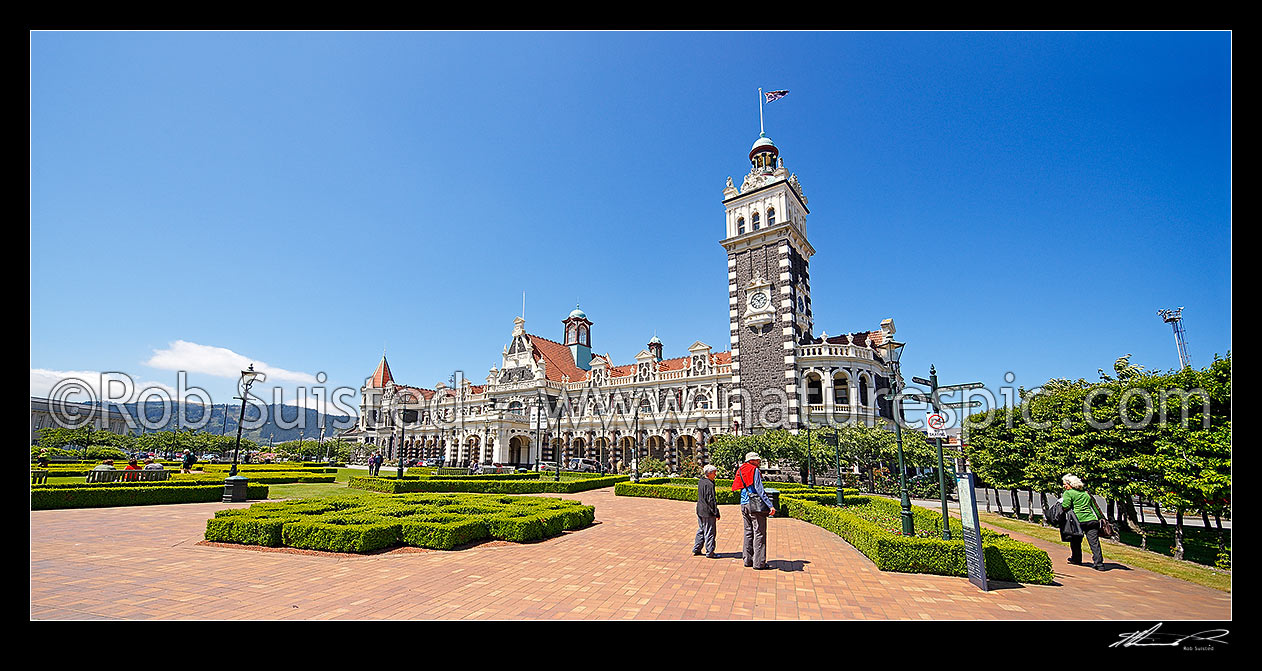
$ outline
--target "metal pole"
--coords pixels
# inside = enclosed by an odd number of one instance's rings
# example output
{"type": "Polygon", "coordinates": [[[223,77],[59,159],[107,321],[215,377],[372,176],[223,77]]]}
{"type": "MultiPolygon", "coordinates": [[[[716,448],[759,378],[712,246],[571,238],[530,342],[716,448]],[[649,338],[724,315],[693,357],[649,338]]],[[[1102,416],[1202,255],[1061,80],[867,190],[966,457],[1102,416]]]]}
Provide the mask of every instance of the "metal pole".
{"type": "Polygon", "coordinates": [[[633,425],[634,443],[635,447],[634,452],[634,473],[636,482],[640,481],[640,473],[639,469],[640,463],[640,437],[638,431],[638,412],[639,404],[637,403],[633,416],[633,425]]]}
{"type": "Polygon", "coordinates": [[[246,382],[243,386],[243,391],[241,399],[242,402],[239,417],[238,428],[234,450],[234,457],[230,472],[229,477],[236,476],[238,471],[237,465],[238,463],[238,455],[241,441],[244,417],[250,382],[246,382]]]}
{"type": "Polygon", "coordinates": [[[840,443],[839,436],[837,436],[834,428],[835,454],[837,474],[836,488],[837,504],[839,507],[844,505],[844,499],[843,482],[841,469],[840,448],[840,443]]]}
{"type": "Polygon", "coordinates": [[[811,488],[815,487],[815,473],[811,466],[811,430],[808,424],[807,431],[807,462],[811,488]]]}
{"type": "Polygon", "coordinates": [[[911,506],[906,483],[906,473],[905,462],[901,432],[901,413],[899,409],[897,381],[898,377],[898,365],[894,364],[891,379],[891,388],[894,392],[892,399],[892,407],[896,429],[896,436],[899,465],[901,517],[903,536],[914,536],[914,520],[911,510],[911,506]]]}
{"type": "MultiPolygon", "coordinates": [[[[945,475],[944,462],[941,438],[936,436],[935,440],[937,452],[938,464],[940,499],[943,519],[942,536],[944,540],[951,540],[946,490],[945,492],[945,475]]],[[[937,392],[938,386],[938,380],[935,367],[931,363],[930,374],[931,389],[930,398],[935,414],[940,411],[937,392]]]]}
{"type": "Polygon", "coordinates": [[[399,418],[400,430],[401,430],[399,443],[396,447],[398,454],[397,479],[402,480],[404,473],[403,442],[405,437],[404,422],[404,410],[402,405],[400,405],[399,418]]]}

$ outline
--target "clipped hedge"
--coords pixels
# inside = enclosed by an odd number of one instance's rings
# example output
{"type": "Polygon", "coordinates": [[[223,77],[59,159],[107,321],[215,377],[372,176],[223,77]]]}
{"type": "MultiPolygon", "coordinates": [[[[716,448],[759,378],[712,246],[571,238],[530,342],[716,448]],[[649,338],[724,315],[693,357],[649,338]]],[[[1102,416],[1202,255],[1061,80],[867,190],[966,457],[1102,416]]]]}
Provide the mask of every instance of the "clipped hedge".
{"type": "Polygon", "coordinates": [[[524,543],[588,526],[594,521],[594,507],[560,499],[473,494],[429,493],[355,498],[336,497],[257,504],[249,508],[219,511],[207,523],[205,538],[210,541],[343,552],[362,553],[400,545],[438,549],[450,549],[475,540],[493,538],[524,543]]]}
{"type": "Polygon", "coordinates": [[[511,494],[554,493],[573,493],[606,487],[627,481],[628,475],[591,478],[571,481],[482,479],[402,479],[361,476],[351,476],[348,487],[364,490],[394,494],[421,492],[457,492],[511,494]]]}
{"type": "MultiPolygon", "coordinates": [[[[256,471],[240,473],[252,483],[263,484],[328,483],[336,482],[336,474],[312,473],[301,471],[256,471]]],[[[226,472],[216,472],[184,474],[173,472],[166,481],[119,481],[111,483],[91,483],[129,486],[167,484],[222,484],[227,476],[226,472]]],[[[54,486],[67,487],[86,486],[88,482],[80,483],[59,483],[54,486]]],[[[49,486],[55,485],[35,485],[32,487],[49,486]]],[[[61,474],[50,473],[50,477],[61,474]]]]}
{"type": "MultiPolygon", "coordinates": [[[[31,493],[31,510],[165,504],[221,501],[224,493],[224,485],[201,485],[197,484],[180,486],[160,485],[153,483],[140,483],[154,486],[115,487],[110,484],[99,486],[88,485],[66,488],[53,486],[32,488],[31,493]]],[[[267,485],[247,485],[247,498],[252,499],[266,499],[268,495],[267,485]]]]}
{"type": "MultiPolygon", "coordinates": [[[[331,473],[336,474],[338,469],[329,467],[325,464],[313,464],[291,463],[282,462],[271,464],[238,464],[238,473],[277,472],[331,473]]],[[[193,468],[207,472],[230,472],[232,464],[194,464],[193,468]]]]}
{"type": "MultiPolygon", "coordinates": [[[[784,486],[798,483],[764,483],[767,487],[780,490],[780,507],[776,514],[803,520],[829,530],[841,537],[873,561],[879,570],[957,576],[968,576],[963,540],[946,541],[939,538],[908,537],[846,509],[868,506],[896,520],[901,512],[900,502],[878,497],[861,495],[855,489],[844,489],[847,506],[837,508],[835,489],[784,486]]],[[[990,579],[1033,584],[1051,584],[1053,579],[1051,560],[1044,550],[988,529],[980,529],[987,574],[990,579]]],[[[653,478],[636,483],[624,482],[615,485],[615,495],[686,501],[697,501],[695,480],[675,478],[653,478]]],[[[917,529],[941,530],[942,514],[912,505],[913,520],[917,529]]],[[[719,487],[716,495],[720,505],[739,503],[739,493],[719,487]]],[[[953,539],[962,539],[962,528],[958,519],[949,519],[953,539]]]]}
{"type": "MultiPolygon", "coordinates": [[[[782,498],[782,504],[789,516],[806,521],[836,533],[874,562],[879,570],[957,576],[967,576],[964,541],[904,536],[840,508],[797,497],[782,498]]],[[[987,575],[990,579],[1033,584],[1053,584],[1052,562],[1046,552],[1034,546],[982,528],[983,552],[987,575]]],[[[931,522],[940,529],[941,515],[934,523],[932,511],[913,506],[912,510],[918,524],[931,522]]],[[[876,497],[855,497],[854,505],[874,504],[899,506],[898,502],[876,497]]],[[[957,531],[952,538],[959,539],[960,535],[957,531]]]]}
{"type": "MultiPolygon", "coordinates": [[[[696,480],[661,478],[654,479],[642,479],[640,483],[622,482],[615,485],[615,494],[621,496],[631,496],[696,502],[698,493],[696,480]],[[658,484],[659,481],[683,482],[692,484],[658,484]]],[[[811,496],[821,501],[828,500],[835,501],[835,489],[818,488],[814,489],[800,487],[781,489],[778,485],[774,487],[764,482],[766,488],[779,490],[782,503],[788,496],[811,496]]],[[[739,505],[741,495],[741,491],[730,491],[730,480],[726,488],[716,486],[716,500],[721,505],[739,505]]],[[[843,493],[847,496],[859,495],[859,490],[844,489],[843,493]]]]}

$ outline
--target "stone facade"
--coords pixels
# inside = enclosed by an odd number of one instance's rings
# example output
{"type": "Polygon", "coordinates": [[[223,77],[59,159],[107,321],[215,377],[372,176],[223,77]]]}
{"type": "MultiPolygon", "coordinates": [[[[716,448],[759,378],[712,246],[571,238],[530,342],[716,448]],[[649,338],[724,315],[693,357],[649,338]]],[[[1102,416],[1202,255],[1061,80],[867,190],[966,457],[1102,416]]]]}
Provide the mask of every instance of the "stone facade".
{"type": "Polygon", "coordinates": [[[673,467],[685,460],[706,461],[708,442],[717,435],[850,422],[889,423],[889,404],[882,399],[890,372],[883,355],[894,334],[893,320],[884,320],[880,329],[838,336],[814,335],[814,312],[810,292],[809,261],[815,251],[806,238],[807,201],[797,177],[785,171],[776,146],[761,136],[749,153],[751,169],[738,190],[729,177],[723,200],[726,211],[726,234],[721,243],[727,253],[731,350],[718,352],[697,340],[684,357],[664,358],[664,345],[655,335],[631,363],[616,366],[609,355],[593,351],[593,323],[578,307],[561,321],[561,343],[525,331],[525,320],[518,316],[498,367],[492,367],[481,386],[457,377],[454,386],[440,383],[432,389],[395,384],[384,357],[361,391],[360,425],[341,437],[360,443],[359,458],[379,449],[389,458],[438,458],[459,466],[474,462],[520,465],[580,457],[626,466],[636,454],[664,459],[673,467]],[[548,417],[542,424],[531,419],[539,411],[548,417]]]}

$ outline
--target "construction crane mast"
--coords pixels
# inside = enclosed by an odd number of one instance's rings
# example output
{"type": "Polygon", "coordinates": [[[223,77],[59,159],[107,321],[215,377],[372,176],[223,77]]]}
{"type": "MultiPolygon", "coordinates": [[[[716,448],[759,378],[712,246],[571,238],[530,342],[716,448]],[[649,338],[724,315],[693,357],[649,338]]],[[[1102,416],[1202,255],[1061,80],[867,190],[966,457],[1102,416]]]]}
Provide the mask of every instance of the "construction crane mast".
{"type": "Polygon", "coordinates": [[[1185,333],[1182,323],[1182,314],[1183,307],[1179,307],[1174,309],[1164,309],[1158,310],[1157,314],[1167,323],[1171,324],[1174,333],[1176,346],[1180,362],[1180,369],[1188,368],[1192,365],[1187,349],[1185,333]]]}

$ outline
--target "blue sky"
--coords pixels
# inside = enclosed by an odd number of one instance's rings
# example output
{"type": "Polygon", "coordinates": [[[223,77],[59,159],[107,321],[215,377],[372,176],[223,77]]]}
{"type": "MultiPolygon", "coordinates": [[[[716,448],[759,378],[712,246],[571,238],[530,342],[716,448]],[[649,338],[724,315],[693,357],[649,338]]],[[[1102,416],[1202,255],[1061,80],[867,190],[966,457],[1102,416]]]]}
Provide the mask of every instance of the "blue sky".
{"type": "Polygon", "coordinates": [[[1231,42],[1229,33],[983,32],[845,33],[360,33],[40,32],[31,35],[31,393],[59,372],[119,371],[175,388],[177,366],[219,402],[229,397],[238,360],[264,361],[287,392],[323,370],[330,386],[362,384],[386,348],[397,380],[430,388],[457,369],[481,383],[507,342],[525,290],[527,330],[554,339],[577,299],[593,322],[593,348],[628,363],[656,331],[673,357],[697,340],[728,349],[722,187],[729,174],[739,185],[758,126],[757,89],[789,89],[790,95],[766,106],[766,129],[810,200],[811,274],[817,328],[833,333],[873,329],[892,316],[906,345],[904,371],[921,375],[935,363],[944,382],[980,380],[997,388],[1008,370],[1027,388],[1051,377],[1093,377],[1121,354],[1150,369],[1178,366],[1171,330],[1154,313],[1183,304],[1190,354],[1198,367],[1230,349],[1231,42]]]}

